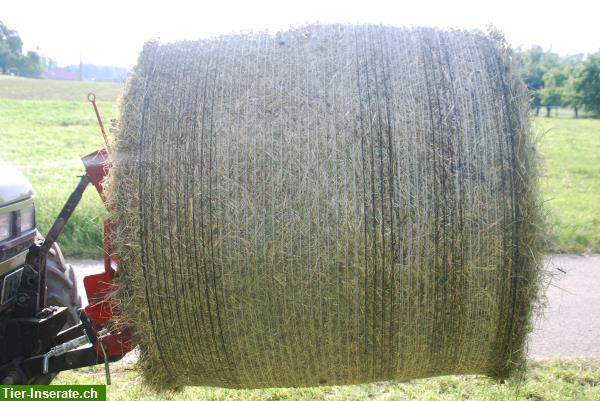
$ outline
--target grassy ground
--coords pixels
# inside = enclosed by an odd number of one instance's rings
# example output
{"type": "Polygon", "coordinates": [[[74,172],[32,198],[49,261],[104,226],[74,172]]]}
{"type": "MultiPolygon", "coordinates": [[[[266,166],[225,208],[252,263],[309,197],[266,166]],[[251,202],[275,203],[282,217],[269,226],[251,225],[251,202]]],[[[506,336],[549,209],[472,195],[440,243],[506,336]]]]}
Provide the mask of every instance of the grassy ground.
{"type": "Polygon", "coordinates": [[[0,75],[0,98],[9,99],[50,100],[59,100],[85,102],[89,92],[94,92],[98,98],[107,101],[113,102],[117,99],[121,92],[123,84],[117,83],[98,82],[84,81],[67,81],[36,79],[31,79],[15,77],[9,77],[0,75]]]}
{"type": "MultiPolygon", "coordinates": [[[[595,360],[564,362],[530,362],[530,366],[523,378],[502,385],[487,378],[467,376],[456,376],[417,380],[407,383],[378,383],[366,385],[312,388],[304,389],[234,390],[191,387],[177,394],[156,394],[141,384],[138,375],[129,365],[117,365],[112,371],[112,385],[108,387],[107,399],[112,401],[123,400],[149,401],[154,400],[190,400],[265,401],[286,400],[290,401],[321,400],[351,401],[366,400],[409,400],[428,401],[459,400],[482,401],[600,401],[600,361],[595,360]]],[[[104,382],[104,370],[98,366],[60,374],[54,384],[98,384],[104,382]]]]}
{"type": "MultiPolygon", "coordinates": [[[[79,158],[101,147],[103,142],[90,103],[59,101],[45,101],[0,99],[0,158],[16,166],[26,175],[33,185],[36,202],[38,226],[42,233],[46,233],[64,204],[67,198],[79,181],[78,177],[84,170],[79,158]]],[[[102,238],[101,219],[104,209],[96,191],[90,185],[59,241],[65,254],[71,257],[102,257],[101,244],[102,238]]],[[[98,104],[106,117],[114,117],[117,112],[113,102],[98,104]]]]}
{"type": "MultiPolygon", "coordinates": [[[[77,181],[76,175],[82,171],[79,157],[101,146],[102,142],[91,106],[85,101],[88,90],[96,91],[105,123],[117,115],[115,103],[121,89],[120,84],[56,81],[0,77],[0,158],[20,167],[32,182],[37,199],[39,227],[45,233],[77,181]],[[34,99],[62,99],[52,101],[34,99]]],[[[545,167],[543,186],[546,212],[549,224],[547,247],[550,252],[600,252],[600,138],[600,119],[571,119],[572,112],[561,111],[558,118],[539,117],[535,121],[536,130],[544,133],[540,145],[545,167]]],[[[88,191],[60,241],[67,256],[99,257],[101,253],[101,217],[103,208],[94,191],[88,191]]]]}
{"type": "Polygon", "coordinates": [[[542,183],[548,227],[548,250],[556,252],[564,251],[580,253],[600,251],[600,119],[539,118],[534,121],[536,130],[543,133],[540,144],[540,148],[543,160],[544,176],[542,183]]]}

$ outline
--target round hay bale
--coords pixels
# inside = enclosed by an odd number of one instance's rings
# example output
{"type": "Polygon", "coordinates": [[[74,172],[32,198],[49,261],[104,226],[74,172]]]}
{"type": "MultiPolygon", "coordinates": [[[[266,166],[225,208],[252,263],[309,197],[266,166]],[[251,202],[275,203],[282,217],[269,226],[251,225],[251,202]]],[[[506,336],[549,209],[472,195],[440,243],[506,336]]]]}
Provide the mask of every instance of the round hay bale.
{"type": "Polygon", "coordinates": [[[108,188],[114,222],[120,227],[114,238],[121,263],[116,294],[125,323],[131,324],[142,353],[140,363],[147,379],[159,387],[202,385],[242,388],[310,386],[407,379],[448,374],[483,374],[503,378],[521,365],[539,273],[538,216],[535,156],[528,126],[526,90],[512,66],[511,54],[502,40],[476,32],[376,26],[325,26],[305,27],[281,33],[236,35],[163,45],[148,43],[143,49],[123,97],[108,188]]]}

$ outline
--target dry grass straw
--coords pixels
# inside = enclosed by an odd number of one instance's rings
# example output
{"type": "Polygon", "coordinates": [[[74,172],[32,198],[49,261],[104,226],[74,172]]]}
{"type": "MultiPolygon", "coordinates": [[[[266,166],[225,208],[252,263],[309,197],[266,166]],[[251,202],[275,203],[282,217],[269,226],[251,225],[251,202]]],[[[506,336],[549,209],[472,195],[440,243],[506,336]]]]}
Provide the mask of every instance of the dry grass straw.
{"type": "Polygon", "coordinates": [[[503,378],[522,365],[531,312],[539,282],[538,203],[536,161],[527,118],[527,94],[513,67],[510,52],[503,40],[476,32],[405,29],[377,26],[311,26],[274,35],[260,34],[225,36],[209,40],[145,46],[122,101],[120,126],[109,184],[113,219],[121,225],[115,239],[121,264],[117,294],[125,321],[132,326],[143,353],[140,365],[147,381],[160,388],[194,385],[248,388],[344,384],[454,374],[484,374],[503,378]]]}

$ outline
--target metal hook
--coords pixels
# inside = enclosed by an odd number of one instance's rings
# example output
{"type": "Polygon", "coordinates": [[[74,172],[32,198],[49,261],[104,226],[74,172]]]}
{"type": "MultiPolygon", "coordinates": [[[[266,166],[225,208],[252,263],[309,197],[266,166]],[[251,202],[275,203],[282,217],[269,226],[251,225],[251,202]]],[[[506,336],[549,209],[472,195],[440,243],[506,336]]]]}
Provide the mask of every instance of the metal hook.
{"type": "Polygon", "coordinates": [[[110,154],[111,150],[109,143],[109,140],[104,128],[104,126],[101,118],[99,112],[96,102],[96,96],[93,92],[89,92],[87,97],[89,102],[91,102],[95,112],[97,119],[105,144],[106,149],[110,154]]]}

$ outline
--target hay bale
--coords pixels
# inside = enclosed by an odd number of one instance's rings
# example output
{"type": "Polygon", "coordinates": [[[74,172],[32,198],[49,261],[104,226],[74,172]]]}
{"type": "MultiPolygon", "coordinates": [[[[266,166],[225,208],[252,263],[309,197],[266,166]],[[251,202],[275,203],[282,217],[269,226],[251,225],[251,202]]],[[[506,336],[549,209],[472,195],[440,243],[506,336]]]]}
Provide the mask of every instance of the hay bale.
{"type": "Polygon", "coordinates": [[[538,220],[535,157],[528,127],[526,90],[511,65],[511,54],[502,41],[477,32],[406,29],[377,26],[312,26],[283,33],[238,35],[163,45],[147,43],[122,98],[120,125],[109,185],[112,217],[120,226],[115,238],[121,265],[116,299],[143,352],[140,363],[147,379],[159,387],[198,385],[246,388],[345,384],[450,374],[484,374],[502,378],[520,366],[539,274],[538,220]]]}

